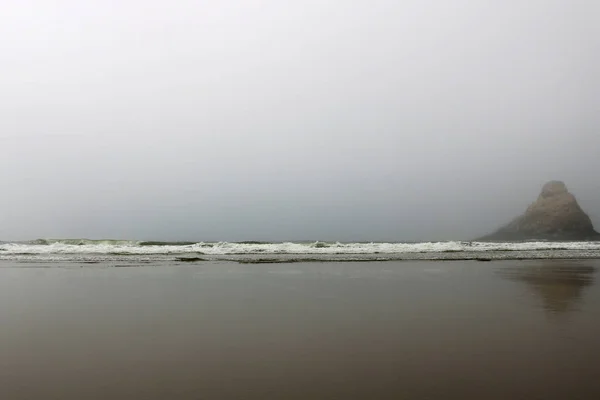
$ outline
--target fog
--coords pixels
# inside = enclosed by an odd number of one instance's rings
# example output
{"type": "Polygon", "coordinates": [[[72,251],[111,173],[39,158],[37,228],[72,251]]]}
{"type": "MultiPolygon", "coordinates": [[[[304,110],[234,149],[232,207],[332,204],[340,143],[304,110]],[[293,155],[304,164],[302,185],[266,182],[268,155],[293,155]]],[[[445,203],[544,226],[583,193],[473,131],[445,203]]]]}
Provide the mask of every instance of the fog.
{"type": "Polygon", "coordinates": [[[544,181],[563,179],[596,224],[600,224],[600,44],[600,2],[583,0],[477,1],[464,0],[278,1],[272,0],[216,1],[113,0],[84,2],[73,0],[4,0],[0,6],[0,180],[0,240],[50,237],[127,238],[166,240],[427,240],[468,239],[487,233],[523,211],[536,198],[544,181]]]}

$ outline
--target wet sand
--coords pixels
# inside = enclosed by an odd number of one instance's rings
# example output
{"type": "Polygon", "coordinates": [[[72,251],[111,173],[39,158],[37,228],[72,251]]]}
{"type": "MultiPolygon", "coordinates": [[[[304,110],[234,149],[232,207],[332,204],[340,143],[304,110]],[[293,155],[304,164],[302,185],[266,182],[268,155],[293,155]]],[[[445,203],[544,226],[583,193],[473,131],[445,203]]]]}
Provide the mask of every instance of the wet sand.
{"type": "Polygon", "coordinates": [[[79,266],[0,264],[0,399],[138,399],[504,399],[600,399],[600,291],[597,274],[600,260],[539,261],[451,262],[314,263],[247,265],[224,262],[214,262],[180,266],[158,265],[112,269],[99,264],[79,266]]]}

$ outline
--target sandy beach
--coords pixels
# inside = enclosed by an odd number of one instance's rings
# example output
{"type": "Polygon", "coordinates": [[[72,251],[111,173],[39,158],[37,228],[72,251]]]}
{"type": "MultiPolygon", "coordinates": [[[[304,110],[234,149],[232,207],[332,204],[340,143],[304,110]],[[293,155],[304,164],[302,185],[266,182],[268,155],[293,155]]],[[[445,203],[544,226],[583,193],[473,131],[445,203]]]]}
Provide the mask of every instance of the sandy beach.
{"type": "Polygon", "coordinates": [[[219,262],[175,266],[157,263],[144,266],[121,268],[98,263],[91,265],[30,264],[26,266],[4,263],[0,269],[0,350],[0,397],[4,399],[262,399],[577,399],[600,398],[597,372],[600,368],[599,322],[600,294],[596,276],[599,260],[531,260],[479,263],[475,261],[350,263],[243,264],[219,262]]]}

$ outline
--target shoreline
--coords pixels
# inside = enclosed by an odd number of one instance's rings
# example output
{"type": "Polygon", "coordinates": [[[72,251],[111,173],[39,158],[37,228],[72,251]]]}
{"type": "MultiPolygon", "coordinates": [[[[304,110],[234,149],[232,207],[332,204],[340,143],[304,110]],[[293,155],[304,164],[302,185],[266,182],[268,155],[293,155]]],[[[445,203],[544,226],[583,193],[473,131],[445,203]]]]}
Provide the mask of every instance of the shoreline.
{"type": "Polygon", "coordinates": [[[0,254],[0,264],[12,264],[17,267],[28,264],[35,265],[75,265],[79,264],[83,267],[120,263],[129,266],[147,266],[160,265],[179,266],[186,265],[191,266],[215,263],[258,264],[322,263],[345,263],[363,262],[368,263],[422,261],[436,262],[457,261],[471,261],[482,262],[505,261],[548,260],[593,260],[600,259],[600,250],[545,250],[541,251],[519,250],[467,251],[431,252],[397,253],[361,253],[320,254],[316,253],[256,254],[237,254],[217,255],[199,254],[194,252],[179,254],[63,254],[0,254]]]}

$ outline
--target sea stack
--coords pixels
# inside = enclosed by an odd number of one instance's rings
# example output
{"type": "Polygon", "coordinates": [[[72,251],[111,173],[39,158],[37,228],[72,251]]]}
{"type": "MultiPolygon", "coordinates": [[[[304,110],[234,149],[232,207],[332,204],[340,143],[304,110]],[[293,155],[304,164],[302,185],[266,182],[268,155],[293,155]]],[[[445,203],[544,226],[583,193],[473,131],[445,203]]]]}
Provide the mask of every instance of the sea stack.
{"type": "Polygon", "coordinates": [[[600,234],[596,232],[588,215],[582,210],[574,196],[568,190],[565,184],[560,181],[550,181],[544,185],[538,199],[528,207],[526,212],[494,233],[479,239],[485,241],[511,241],[534,240],[577,241],[600,240],[600,234]]]}

